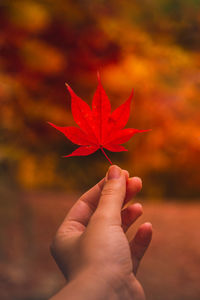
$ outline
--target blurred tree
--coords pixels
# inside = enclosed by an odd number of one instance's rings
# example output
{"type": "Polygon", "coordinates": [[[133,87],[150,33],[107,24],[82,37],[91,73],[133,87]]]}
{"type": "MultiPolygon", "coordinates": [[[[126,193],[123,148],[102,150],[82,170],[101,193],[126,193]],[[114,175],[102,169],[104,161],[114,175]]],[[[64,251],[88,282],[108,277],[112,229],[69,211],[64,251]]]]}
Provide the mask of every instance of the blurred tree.
{"type": "Polygon", "coordinates": [[[70,98],[63,84],[67,81],[81,97],[90,103],[96,86],[96,70],[100,69],[104,86],[111,100],[113,109],[128,97],[132,87],[135,91],[133,107],[129,125],[140,129],[153,128],[152,132],[145,135],[136,136],[128,143],[129,153],[111,154],[113,161],[143,178],[145,183],[143,194],[150,196],[198,196],[200,191],[198,166],[200,165],[200,101],[200,76],[199,65],[200,51],[199,36],[200,26],[199,1],[171,1],[167,0],[151,1],[110,1],[34,0],[10,1],[0,2],[0,46],[1,51],[0,66],[0,114],[1,146],[0,159],[2,175],[10,181],[10,176],[4,176],[12,166],[12,183],[23,188],[67,188],[72,190],[76,188],[84,189],[102,177],[107,167],[107,163],[99,153],[83,158],[62,159],[60,156],[68,153],[74,149],[73,145],[47,125],[46,121],[51,121],[59,125],[70,125],[74,123],[70,110],[70,98]]]}

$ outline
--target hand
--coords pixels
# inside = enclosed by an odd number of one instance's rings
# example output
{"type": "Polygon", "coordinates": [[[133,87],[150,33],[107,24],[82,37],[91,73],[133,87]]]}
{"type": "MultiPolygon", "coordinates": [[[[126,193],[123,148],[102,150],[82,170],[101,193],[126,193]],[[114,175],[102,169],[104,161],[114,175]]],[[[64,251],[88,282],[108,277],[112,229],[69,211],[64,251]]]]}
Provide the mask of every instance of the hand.
{"type": "MultiPolygon", "coordinates": [[[[134,299],[141,300],[145,299],[144,293],[142,288],[135,276],[140,262],[151,240],[152,232],[152,227],[150,223],[145,223],[140,226],[134,238],[129,243],[125,233],[131,225],[142,213],[142,206],[139,204],[133,204],[122,210],[122,206],[132,198],[141,189],[142,185],[141,181],[138,177],[129,178],[128,172],[123,170],[116,166],[111,166],[105,178],[83,195],[80,198],[70,210],[63,223],[58,230],[51,247],[52,254],[66,278],[70,281],[74,281],[78,278],[80,274],[89,274],[90,279],[95,277],[104,287],[103,280],[107,289],[107,295],[106,299],[134,299]]],[[[105,293],[101,288],[98,293],[105,293]]],[[[96,297],[91,299],[101,299],[96,297]]]]}

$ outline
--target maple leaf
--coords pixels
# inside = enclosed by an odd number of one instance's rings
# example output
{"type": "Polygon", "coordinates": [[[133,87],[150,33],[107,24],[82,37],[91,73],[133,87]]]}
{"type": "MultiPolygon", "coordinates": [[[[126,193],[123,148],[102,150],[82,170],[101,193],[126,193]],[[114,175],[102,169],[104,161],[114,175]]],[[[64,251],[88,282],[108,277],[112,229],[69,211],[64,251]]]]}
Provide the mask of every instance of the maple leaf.
{"type": "Polygon", "coordinates": [[[81,156],[85,156],[93,153],[100,149],[112,165],[111,161],[105,152],[104,149],[114,152],[128,151],[122,144],[126,142],[135,134],[141,132],[146,132],[150,130],[140,130],[132,128],[123,129],[128,121],[130,114],[130,106],[133,93],[133,89],[130,96],[123,104],[122,104],[111,113],[111,104],[102,86],[99,73],[97,73],[98,85],[92,101],[92,110],[87,103],[77,96],[68,84],[66,85],[71,96],[71,109],[75,121],[79,127],[61,127],[49,122],[48,123],[62,133],[72,142],[80,146],[70,154],[63,157],[81,156]]]}

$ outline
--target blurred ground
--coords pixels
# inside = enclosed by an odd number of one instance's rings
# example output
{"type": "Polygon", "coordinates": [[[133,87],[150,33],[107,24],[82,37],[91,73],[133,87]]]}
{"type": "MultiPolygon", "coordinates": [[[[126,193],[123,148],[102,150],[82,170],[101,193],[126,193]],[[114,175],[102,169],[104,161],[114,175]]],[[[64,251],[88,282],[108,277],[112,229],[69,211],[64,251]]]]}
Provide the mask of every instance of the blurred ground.
{"type": "MultiPolygon", "coordinates": [[[[64,280],[49,253],[49,244],[58,226],[76,198],[74,195],[68,195],[61,193],[52,193],[48,192],[40,193],[33,192],[17,196],[9,207],[5,202],[1,213],[0,240],[2,246],[0,250],[0,299],[5,300],[39,300],[46,299],[64,284],[64,280]]],[[[200,204],[188,202],[188,204],[182,204],[174,202],[162,203],[151,203],[143,201],[144,211],[144,215],[139,222],[148,221],[152,222],[154,229],[154,234],[152,244],[141,266],[138,276],[143,284],[147,295],[147,300],[195,300],[200,299],[200,287],[199,283],[200,275],[200,240],[199,235],[200,229],[199,218],[200,204]]]]}

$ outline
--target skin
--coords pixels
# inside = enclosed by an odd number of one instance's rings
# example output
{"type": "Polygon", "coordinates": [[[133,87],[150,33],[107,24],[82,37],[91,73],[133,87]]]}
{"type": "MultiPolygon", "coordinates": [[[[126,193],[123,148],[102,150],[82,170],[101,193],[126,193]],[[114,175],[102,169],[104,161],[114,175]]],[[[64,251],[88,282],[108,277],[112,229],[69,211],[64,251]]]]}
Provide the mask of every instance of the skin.
{"type": "Polygon", "coordinates": [[[142,213],[142,206],[138,203],[126,207],[126,203],[140,191],[142,187],[141,179],[137,177],[129,178],[128,172],[119,168],[120,167],[114,165],[109,168],[105,178],[80,197],[71,209],[57,232],[51,246],[51,252],[59,267],[68,281],[68,283],[64,288],[51,298],[51,300],[78,299],[96,300],[101,299],[144,300],[145,296],[142,286],[136,278],[136,274],[141,260],[150,243],[152,235],[152,226],[149,222],[141,225],[132,240],[128,241],[126,232],[130,227],[142,213]]]}

